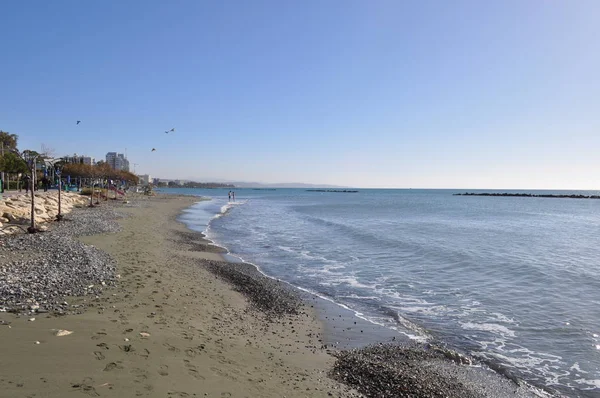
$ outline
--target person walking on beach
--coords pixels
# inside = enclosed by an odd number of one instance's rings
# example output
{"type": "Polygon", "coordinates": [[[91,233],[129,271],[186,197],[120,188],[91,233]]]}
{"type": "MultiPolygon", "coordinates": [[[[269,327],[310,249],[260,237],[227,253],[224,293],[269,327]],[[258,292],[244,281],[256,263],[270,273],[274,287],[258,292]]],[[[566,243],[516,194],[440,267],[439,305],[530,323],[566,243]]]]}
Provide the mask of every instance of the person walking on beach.
{"type": "Polygon", "coordinates": [[[229,191],[228,194],[228,200],[231,201],[232,193],[232,191],[229,191]]]}
{"type": "Polygon", "coordinates": [[[232,197],[234,203],[235,201],[235,193],[236,192],[232,191],[232,197]]]}
{"type": "Polygon", "coordinates": [[[29,189],[30,177],[26,174],[25,174],[22,179],[23,180],[23,184],[25,187],[26,195],[29,191],[29,189]]]}

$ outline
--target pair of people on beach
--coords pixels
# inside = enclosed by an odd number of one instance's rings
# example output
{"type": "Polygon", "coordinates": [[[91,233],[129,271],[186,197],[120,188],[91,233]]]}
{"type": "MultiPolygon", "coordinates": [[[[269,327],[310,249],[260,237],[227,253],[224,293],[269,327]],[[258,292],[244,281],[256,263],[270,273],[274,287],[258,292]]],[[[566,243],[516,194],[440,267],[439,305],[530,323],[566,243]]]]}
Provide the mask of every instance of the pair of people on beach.
{"type": "Polygon", "coordinates": [[[231,191],[230,190],[228,194],[229,198],[229,201],[232,201],[232,199],[235,203],[235,192],[231,191]]]}

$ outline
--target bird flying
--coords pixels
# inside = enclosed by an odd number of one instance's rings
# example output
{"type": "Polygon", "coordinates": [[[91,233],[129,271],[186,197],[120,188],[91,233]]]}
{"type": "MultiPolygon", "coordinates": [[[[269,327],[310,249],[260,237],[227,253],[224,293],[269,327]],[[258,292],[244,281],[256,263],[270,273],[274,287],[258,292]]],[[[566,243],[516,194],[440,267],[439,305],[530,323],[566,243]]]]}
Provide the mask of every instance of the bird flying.
{"type": "Polygon", "coordinates": [[[156,151],[155,147],[154,149],[153,147],[151,151],[152,152],[156,151]]]}
{"type": "Polygon", "coordinates": [[[175,128],[170,129],[172,130],[168,130],[171,132],[175,132],[175,128]]]}
{"type": "Polygon", "coordinates": [[[77,120],[76,124],[79,125],[81,122],[82,121],[77,120]]]}

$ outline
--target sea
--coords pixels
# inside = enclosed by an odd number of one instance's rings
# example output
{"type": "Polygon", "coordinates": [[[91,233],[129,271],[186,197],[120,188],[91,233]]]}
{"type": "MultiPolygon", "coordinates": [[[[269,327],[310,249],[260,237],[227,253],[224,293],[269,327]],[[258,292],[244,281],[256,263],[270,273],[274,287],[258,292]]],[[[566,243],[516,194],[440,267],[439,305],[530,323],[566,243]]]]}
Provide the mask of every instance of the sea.
{"type": "MultiPolygon", "coordinates": [[[[465,190],[378,190],[360,189],[355,192],[322,192],[303,189],[236,189],[235,201],[228,201],[228,189],[162,189],[163,192],[202,196],[211,200],[201,201],[185,211],[180,219],[192,229],[204,233],[209,239],[228,250],[230,256],[255,265],[266,275],[279,279],[351,313],[355,320],[377,326],[360,335],[365,345],[393,335],[409,340],[440,343],[476,358],[481,363],[534,385],[548,388],[570,397],[600,397],[600,200],[508,197],[454,196],[465,190]]],[[[599,195],[596,191],[501,191],[518,193],[599,195]]]]}

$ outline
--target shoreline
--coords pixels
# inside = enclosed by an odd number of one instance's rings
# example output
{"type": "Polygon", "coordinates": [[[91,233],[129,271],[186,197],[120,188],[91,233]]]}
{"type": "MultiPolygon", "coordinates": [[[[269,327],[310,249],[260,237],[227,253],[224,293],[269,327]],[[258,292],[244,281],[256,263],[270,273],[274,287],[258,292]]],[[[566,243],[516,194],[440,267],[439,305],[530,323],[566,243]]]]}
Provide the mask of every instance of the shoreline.
{"type": "MultiPolygon", "coordinates": [[[[409,391],[412,397],[430,396],[433,390],[449,397],[483,396],[498,397],[531,397],[529,391],[498,375],[461,365],[438,349],[419,347],[417,355],[411,347],[394,345],[340,352],[328,347],[323,337],[324,327],[314,315],[318,312],[317,298],[294,297],[291,286],[264,275],[254,265],[223,262],[219,250],[200,240],[200,233],[189,230],[178,218],[182,211],[197,201],[197,197],[162,195],[119,208],[117,213],[127,213],[118,219],[120,232],[83,237],[79,240],[111,256],[117,265],[115,287],[107,286],[104,292],[66,300],[69,308],[76,308],[80,315],[37,314],[33,322],[28,315],[0,313],[0,348],[7,359],[0,362],[0,396],[26,396],[43,392],[44,396],[61,397],[70,394],[74,396],[227,397],[362,397],[351,386],[355,386],[367,397],[393,396],[390,392],[409,391]],[[391,368],[384,366],[389,359],[405,358],[391,368]],[[73,334],[61,336],[55,333],[65,329],[73,334]],[[371,353],[380,350],[375,359],[371,353]]],[[[106,210],[117,206],[106,205],[97,211],[107,215],[109,224],[117,216],[106,210]]]]}
{"type": "Polygon", "coordinates": [[[101,294],[67,299],[69,306],[86,302],[82,314],[62,316],[51,313],[36,314],[35,321],[29,321],[30,314],[0,313],[0,320],[8,324],[0,326],[0,348],[5,359],[0,363],[0,396],[25,396],[37,394],[54,397],[72,396],[227,397],[306,397],[345,397],[358,396],[346,386],[326,376],[334,360],[318,347],[319,325],[305,313],[267,320],[260,312],[248,307],[248,299],[205,268],[204,263],[220,266],[228,264],[214,259],[215,253],[187,250],[179,232],[190,232],[176,219],[180,211],[195,202],[198,198],[156,197],[141,201],[142,206],[118,209],[129,214],[120,220],[121,232],[83,237],[82,241],[110,254],[117,264],[118,283],[101,294]],[[56,330],[72,331],[70,335],[56,336],[56,330]]]}
{"type": "MultiPolygon", "coordinates": [[[[348,358],[354,354],[360,357],[366,352],[372,352],[375,346],[385,346],[389,357],[422,355],[418,360],[424,362],[438,359],[436,377],[443,379],[457,378],[466,384],[471,384],[472,390],[460,391],[460,386],[445,386],[440,389],[452,390],[460,396],[468,396],[472,394],[479,396],[508,397],[548,397],[559,393],[548,391],[546,386],[540,388],[525,382],[512,374],[509,370],[476,360],[456,351],[433,339],[424,341],[414,340],[402,333],[358,316],[356,311],[328,298],[283,281],[289,288],[298,291],[306,306],[310,304],[312,315],[322,326],[324,346],[329,354],[337,358],[348,358]],[[452,367],[456,363],[477,365],[458,372],[452,367]],[[378,336],[376,340],[364,338],[371,333],[378,336]],[[430,358],[430,350],[437,353],[430,358]]],[[[201,239],[209,244],[222,249],[224,260],[235,259],[234,264],[242,264],[251,268],[262,276],[277,282],[282,282],[263,271],[258,264],[247,262],[225,247],[207,238],[205,232],[194,231],[187,227],[186,222],[178,220],[201,239]]],[[[355,388],[369,383],[365,380],[359,380],[355,388]]],[[[343,377],[338,379],[352,386],[352,381],[343,377]]],[[[378,379],[379,375],[367,374],[368,379],[378,379]]],[[[335,377],[335,369],[341,365],[338,360],[331,375],[335,377]]],[[[214,220],[210,219],[208,226],[214,220]]],[[[430,380],[433,385],[437,383],[430,380]]]]}

